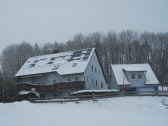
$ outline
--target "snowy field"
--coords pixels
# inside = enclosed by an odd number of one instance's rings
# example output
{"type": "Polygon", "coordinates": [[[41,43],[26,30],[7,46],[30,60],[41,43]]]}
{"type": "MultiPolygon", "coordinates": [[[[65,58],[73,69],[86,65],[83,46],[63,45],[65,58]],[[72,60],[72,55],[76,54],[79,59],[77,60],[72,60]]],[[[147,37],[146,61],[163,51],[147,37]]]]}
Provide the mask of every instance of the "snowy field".
{"type": "Polygon", "coordinates": [[[26,101],[22,102],[9,103],[5,104],[0,103],[0,125],[3,126],[168,126],[168,107],[162,103],[168,104],[168,97],[145,97],[119,97],[113,98],[103,99],[96,101],[82,101],[78,103],[73,102],[71,103],[62,103],[64,104],[56,103],[38,103],[34,104],[26,101]]]}

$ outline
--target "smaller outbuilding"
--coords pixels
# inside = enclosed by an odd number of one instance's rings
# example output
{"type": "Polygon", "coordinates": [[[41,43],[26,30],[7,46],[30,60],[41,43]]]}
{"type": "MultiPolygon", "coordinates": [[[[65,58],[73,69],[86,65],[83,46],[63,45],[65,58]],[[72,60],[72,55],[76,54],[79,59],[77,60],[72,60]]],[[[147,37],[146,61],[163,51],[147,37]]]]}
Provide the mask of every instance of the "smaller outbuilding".
{"type": "Polygon", "coordinates": [[[111,67],[111,74],[110,89],[118,89],[121,91],[125,92],[142,93],[146,93],[157,92],[158,90],[158,88],[159,82],[154,73],[152,69],[149,64],[112,64],[111,67]]]}

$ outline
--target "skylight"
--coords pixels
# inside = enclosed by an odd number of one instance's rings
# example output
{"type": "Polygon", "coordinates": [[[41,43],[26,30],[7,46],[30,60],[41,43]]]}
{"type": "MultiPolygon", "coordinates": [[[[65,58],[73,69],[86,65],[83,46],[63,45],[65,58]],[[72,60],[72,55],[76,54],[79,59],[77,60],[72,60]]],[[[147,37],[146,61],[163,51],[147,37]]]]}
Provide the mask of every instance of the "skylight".
{"type": "Polygon", "coordinates": [[[55,66],[51,69],[53,70],[57,70],[59,68],[59,64],[58,66],[55,66]]]}
{"type": "Polygon", "coordinates": [[[34,64],[38,62],[38,60],[36,60],[35,59],[34,64]]]}
{"type": "Polygon", "coordinates": [[[77,65],[77,63],[73,63],[72,67],[76,67],[77,65]]]}
{"type": "Polygon", "coordinates": [[[55,57],[53,57],[49,60],[52,61],[56,60],[55,59],[55,57]]]}
{"type": "Polygon", "coordinates": [[[46,64],[53,64],[53,62],[49,62],[46,64]]]}
{"type": "Polygon", "coordinates": [[[30,64],[29,68],[34,67],[36,65],[34,64],[30,64]]]}

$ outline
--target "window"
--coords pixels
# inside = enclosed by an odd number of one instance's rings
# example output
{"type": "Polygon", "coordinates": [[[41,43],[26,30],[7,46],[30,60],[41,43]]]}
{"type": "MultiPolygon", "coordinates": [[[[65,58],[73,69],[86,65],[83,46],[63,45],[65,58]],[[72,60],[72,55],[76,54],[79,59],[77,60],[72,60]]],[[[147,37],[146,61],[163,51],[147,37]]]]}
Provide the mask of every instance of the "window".
{"type": "Polygon", "coordinates": [[[53,84],[57,83],[56,82],[56,80],[53,80],[53,84]]]}
{"type": "Polygon", "coordinates": [[[101,83],[101,88],[103,88],[103,83],[101,83]]]}
{"type": "Polygon", "coordinates": [[[131,77],[131,79],[135,79],[135,74],[132,74],[131,77]]]}
{"type": "Polygon", "coordinates": [[[74,81],[78,81],[79,80],[77,74],[74,79],[76,80],[74,81]]]}
{"type": "Polygon", "coordinates": [[[88,75],[87,77],[87,83],[88,81],[88,75]]]}
{"type": "Polygon", "coordinates": [[[95,67],[95,73],[97,73],[97,69],[95,67]]]}
{"type": "Polygon", "coordinates": [[[67,77],[67,81],[71,81],[71,77],[69,77],[71,76],[67,77]]]}
{"type": "Polygon", "coordinates": [[[73,63],[72,67],[76,67],[77,65],[77,63],[73,63]]]}
{"type": "Polygon", "coordinates": [[[138,79],[142,79],[142,74],[138,74],[138,79]]]}
{"type": "Polygon", "coordinates": [[[93,65],[92,67],[92,72],[93,70],[93,65]]]}
{"type": "Polygon", "coordinates": [[[53,97],[58,97],[58,95],[57,94],[53,94],[53,97]]]}
{"type": "Polygon", "coordinates": [[[47,96],[44,94],[40,94],[40,98],[45,98],[47,96]]]}
{"type": "Polygon", "coordinates": [[[96,87],[97,85],[97,79],[96,81],[96,87]]]}

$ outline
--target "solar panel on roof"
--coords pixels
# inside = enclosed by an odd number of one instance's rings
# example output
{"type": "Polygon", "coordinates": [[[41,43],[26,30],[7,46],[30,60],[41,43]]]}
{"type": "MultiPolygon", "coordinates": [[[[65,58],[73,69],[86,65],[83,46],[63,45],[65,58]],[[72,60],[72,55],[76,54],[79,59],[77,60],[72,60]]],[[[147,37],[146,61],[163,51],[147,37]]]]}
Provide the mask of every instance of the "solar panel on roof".
{"type": "Polygon", "coordinates": [[[52,61],[50,60],[55,60],[55,57],[53,57],[49,60],[52,61]]]}
{"type": "Polygon", "coordinates": [[[91,52],[87,52],[87,53],[84,54],[89,56],[91,52]]]}
{"type": "Polygon", "coordinates": [[[53,64],[53,62],[49,62],[46,64],[53,64]]]}
{"type": "Polygon", "coordinates": [[[66,61],[70,62],[74,60],[73,59],[71,58],[66,61]]]}
{"type": "Polygon", "coordinates": [[[88,52],[91,52],[93,50],[91,49],[87,49],[88,52]]]}
{"type": "Polygon", "coordinates": [[[73,54],[80,53],[82,53],[82,50],[77,50],[76,52],[75,50],[73,54]]]}
{"type": "Polygon", "coordinates": [[[29,68],[34,67],[35,66],[34,62],[33,64],[30,64],[29,68]]]}
{"type": "Polygon", "coordinates": [[[82,52],[82,50],[78,50],[80,51],[74,51],[73,56],[81,56],[82,52]]]}
{"type": "Polygon", "coordinates": [[[88,57],[89,56],[84,56],[83,59],[83,61],[87,61],[88,57]]]}
{"type": "Polygon", "coordinates": [[[46,60],[48,58],[41,58],[43,59],[39,59],[42,60],[46,60]]]}
{"type": "Polygon", "coordinates": [[[87,52],[87,49],[83,49],[82,52],[83,53],[87,52]]]}
{"type": "Polygon", "coordinates": [[[73,60],[80,60],[82,58],[80,57],[73,57],[73,60]]]}
{"type": "Polygon", "coordinates": [[[82,55],[82,53],[77,53],[71,56],[75,57],[78,57],[82,55]]]}
{"type": "Polygon", "coordinates": [[[46,73],[52,71],[56,71],[60,74],[64,75],[65,74],[74,73],[83,71],[83,68],[84,70],[86,66],[88,61],[89,61],[90,56],[94,50],[90,49],[82,49],[80,50],[65,52],[57,54],[52,54],[35,57],[30,58],[23,67],[16,75],[16,76],[25,75],[40,73],[46,73]],[[80,68],[75,70],[75,72],[72,66],[74,62],[76,62],[79,64],[76,66],[80,66],[80,68]],[[54,66],[58,64],[60,64],[60,67],[58,69],[55,67],[54,66]],[[65,67],[69,67],[68,69],[65,67]],[[32,71],[29,71],[30,70],[32,71]]]}
{"type": "Polygon", "coordinates": [[[59,58],[63,58],[63,59],[67,56],[59,56],[59,58]]]}
{"type": "Polygon", "coordinates": [[[59,67],[59,65],[55,66],[51,69],[53,70],[57,70],[59,67]]]}

